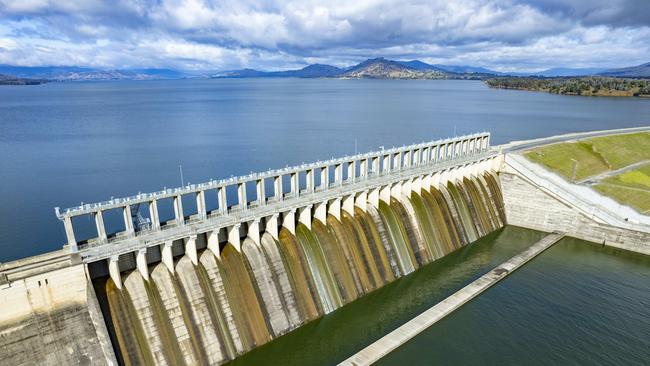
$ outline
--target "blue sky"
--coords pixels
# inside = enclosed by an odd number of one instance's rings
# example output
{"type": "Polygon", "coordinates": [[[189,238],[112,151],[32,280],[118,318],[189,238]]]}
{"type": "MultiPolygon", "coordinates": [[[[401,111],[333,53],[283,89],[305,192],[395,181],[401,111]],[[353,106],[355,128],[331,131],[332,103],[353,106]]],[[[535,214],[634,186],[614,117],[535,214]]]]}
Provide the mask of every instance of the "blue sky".
{"type": "Polygon", "coordinates": [[[620,67],[650,62],[650,2],[646,0],[486,0],[427,1],[407,0],[284,1],[280,0],[129,0],[0,0],[0,63],[25,66],[68,65],[115,68],[164,67],[201,70],[225,70],[249,67],[268,70],[299,67],[309,63],[324,63],[346,66],[370,57],[382,56],[397,59],[418,59],[433,63],[466,64],[504,70],[530,71],[553,67],[620,67]]]}

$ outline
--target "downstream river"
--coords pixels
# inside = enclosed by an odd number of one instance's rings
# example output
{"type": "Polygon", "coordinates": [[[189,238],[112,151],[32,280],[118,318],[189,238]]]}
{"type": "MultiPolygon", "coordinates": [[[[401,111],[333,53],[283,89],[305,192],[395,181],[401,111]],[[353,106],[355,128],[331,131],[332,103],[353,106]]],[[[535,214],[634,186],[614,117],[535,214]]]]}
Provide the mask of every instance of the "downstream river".
{"type": "Polygon", "coordinates": [[[382,359],[379,365],[564,365],[648,365],[650,358],[650,257],[585,242],[571,238],[566,238],[493,287],[382,359]]]}
{"type": "MultiPolygon", "coordinates": [[[[543,93],[489,89],[479,81],[413,81],[301,79],[217,79],[164,81],[60,83],[21,87],[0,86],[0,247],[0,262],[61,248],[65,240],[63,226],[54,215],[54,206],[67,207],[180,185],[180,164],[185,182],[193,183],[353,153],[400,145],[485,130],[492,132],[494,144],[576,131],[650,125],[650,100],[559,96],[543,93]]],[[[107,229],[118,227],[122,220],[119,214],[105,217],[107,229]]],[[[79,223],[81,240],[84,225],[91,237],[93,224],[89,218],[79,223]]],[[[170,208],[160,216],[172,217],[170,208]]]]}

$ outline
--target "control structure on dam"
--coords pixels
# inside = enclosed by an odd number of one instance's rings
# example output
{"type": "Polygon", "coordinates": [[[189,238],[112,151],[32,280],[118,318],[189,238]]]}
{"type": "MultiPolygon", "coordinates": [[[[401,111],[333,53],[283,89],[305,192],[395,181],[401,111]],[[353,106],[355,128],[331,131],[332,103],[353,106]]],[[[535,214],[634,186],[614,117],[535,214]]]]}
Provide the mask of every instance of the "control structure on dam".
{"type": "Polygon", "coordinates": [[[225,179],[68,208],[55,210],[65,229],[67,243],[62,250],[0,266],[0,294],[15,307],[7,314],[0,315],[0,344],[4,358],[16,364],[35,358],[38,364],[73,364],[87,361],[96,364],[222,364],[301,325],[330,312],[507,224],[497,171],[504,157],[489,145],[490,134],[479,133],[225,179]],[[94,236],[76,227],[81,222],[88,223],[92,217],[94,236]],[[46,335],[50,351],[36,354],[46,335]]]}

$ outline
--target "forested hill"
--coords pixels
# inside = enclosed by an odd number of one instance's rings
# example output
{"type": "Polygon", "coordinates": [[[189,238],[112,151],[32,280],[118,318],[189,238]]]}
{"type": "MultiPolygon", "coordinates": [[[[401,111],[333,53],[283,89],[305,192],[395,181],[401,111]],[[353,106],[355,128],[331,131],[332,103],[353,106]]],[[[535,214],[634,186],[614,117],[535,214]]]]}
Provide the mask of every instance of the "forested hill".
{"type": "Polygon", "coordinates": [[[557,78],[510,77],[501,77],[484,80],[489,87],[495,88],[540,91],[557,94],[570,95],[597,96],[616,96],[629,97],[633,96],[646,97],[650,97],[650,80],[642,79],[628,79],[604,77],[557,78]]]}

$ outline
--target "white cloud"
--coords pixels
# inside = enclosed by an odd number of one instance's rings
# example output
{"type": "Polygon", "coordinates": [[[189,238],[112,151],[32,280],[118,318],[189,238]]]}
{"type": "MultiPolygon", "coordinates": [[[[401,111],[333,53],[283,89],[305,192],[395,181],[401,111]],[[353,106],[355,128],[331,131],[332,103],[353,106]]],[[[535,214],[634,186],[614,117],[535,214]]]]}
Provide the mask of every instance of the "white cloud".
{"type": "Polygon", "coordinates": [[[640,7],[637,0],[594,0],[593,4],[575,0],[431,0],[366,0],[348,1],[286,0],[264,1],[242,0],[122,0],[111,2],[96,0],[0,0],[0,62],[25,65],[68,64],[108,67],[172,67],[225,69],[251,67],[275,69],[310,62],[326,62],[340,65],[353,63],[367,57],[382,56],[403,59],[418,58],[434,62],[463,63],[502,68],[531,68],[572,65],[577,62],[584,66],[621,66],[650,61],[649,25],[642,20],[650,17],[648,8],[640,7]]]}

